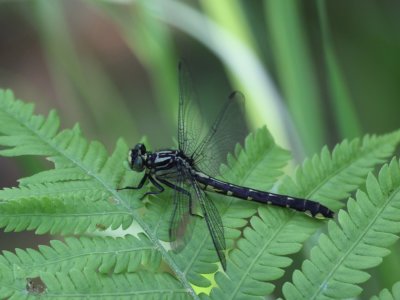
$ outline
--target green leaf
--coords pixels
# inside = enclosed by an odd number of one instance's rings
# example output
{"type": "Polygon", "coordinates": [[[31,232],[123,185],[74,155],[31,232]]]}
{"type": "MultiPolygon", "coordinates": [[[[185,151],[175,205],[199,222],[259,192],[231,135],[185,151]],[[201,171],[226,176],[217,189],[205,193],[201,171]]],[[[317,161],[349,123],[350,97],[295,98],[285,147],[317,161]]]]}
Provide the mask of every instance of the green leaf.
{"type": "MultiPolygon", "coordinates": [[[[212,299],[220,299],[223,295],[230,298],[243,297],[247,299],[257,299],[273,292],[275,286],[270,282],[282,277],[285,269],[291,264],[292,259],[287,256],[298,252],[303,244],[323,223],[305,216],[299,213],[276,207],[267,207],[260,205],[258,209],[258,215],[253,216],[250,221],[251,226],[244,229],[243,237],[237,241],[237,248],[230,252],[226,275],[217,273],[215,279],[219,288],[214,288],[210,295],[212,299]]],[[[324,203],[339,203],[332,200],[339,200],[362,184],[367,172],[373,169],[375,165],[381,162],[393,152],[399,140],[399,131],[395,133],[378,137],[372,137],[366,136],[363,140],[357,139],[350,142],[345,141],[334,148],[332,155],[325,147],[321,152],[320,156],[315,156],[311,159],[306,160],[296,173],[296,182],[288,176],[285,177],[280,188],[281,193],[313,200],[324,203]],[[335,195],[332,190],[338,191],[335,195]]]]}
{"type": "Polygon", "coordinates": [[[356,200],[350,198],[347,207],[347,211],[341,210],[338,216],[338,222],[330,221],[328,225],[328,235],[322,234],[316,247],[312,249],[310,259],[303,262],[302,271],[296,271],[293,275],[293,283],[285,283],[283,291],[286,299],[348,298],[355,297],[360,294],[362,290],[359,284],[368,280],[371,276],[363,270],[374,267],[381,263],[383,257],[390,253],[388,247],[398,239],[400,216],[400,169],[398,161],[393,160],[389,165],[384,165],[380,171],[378,178],[371,174],[367,177],[366,186],[366,192],[358,191],[356,195],[356,200]]]}
{"type": "Polygon", "coordinates": [[[315,155],[310,159],[306,159],[300,168],[296,170],[295,180],[287,176],[283,181],[280,190],[281,193],[302,197],[320,202],[335,210],[343,207],[343,203],[338,200],[347,199],[352,191],[353,191],[363,183],[368,173],[377,165],[384,162],[394,151],[396,146],[400,140],[400,131],[396,131],[392,133],[380,136],[374,136],[367,135],[362,139],[357,138],[350,141],[345,140],[339,144],[330,152],[327,147],[323,148],[319,156],[315,155]]]}
{"type": "MultiPolygon", "coordinates": [[[[271,293],[275,287],[273,281],[281,278],[292,261],[289,255],[299,252],[304,243],[323,223],[293,211],[218,195],[211,195],[222,217],[228,249],[227,272],[218,271],[218,259],[204,220],[196,217],[190,242],[181,253],[172,253],[162,241],[167,241],[173,191],[169,190],[157,197],[150,197],[143,202],[138,200],[145,191],[116,191],[117,187],[132,186],[139,181],[141,175],[127,169],[124,164],[129,147],[120,139],[110,157],[100,142],[88,142],[83,136],[78,126],[58,132],[59,119],[53,111],[46,117],[32,115],[33,106],[14,99],[11,92],[0,91],[0,137],[0,155],[43,155],[55,164],[55,168],[21,179],[19,187],[0,190],[0,226],[7,231],[35,230],[37,234],[49,233],[83,235],[78,238],[67,238],[65,243],[54,241],[48,246],[39,246],[38,250],[16,248],[15,253],[4,251],[0,259],[0,296],[4,298],[17,298],[29,296],[62,297],[66,295],[86,297],[104,296],[129,298],[150,296],[156,298],[161,294],[167,298],[189,297],[198,299],[191,284],[203,287],[211,287],[211,281],[203,275],[215,273],[215,286],[208,297],[215,299],[260,299],[271,293]],[[87,237],[93,233],[116,234],[115,229],[126,229],[135,221],[145,235],[140,234],[138,239],[128,235],[122,238],[87,237]],[[170,280],[169,275],[156,273],[166,266],[176,276],[170,280]]],[[[277,183],[289,158],[288,152],[277,146],[267,130],[263,128],[246,138],[244,147],[238,145],[221,170],[224,180],[257,189],[268,191],[277,187],[281,193],[322,202],[335,210],[342,206],[342,201],[364,183],[368,172],[392,154],[400,138],[399,131],[383,136],[370,136],[339,144],[331,153],[325,147],[319,155],[305,161],[296,173],[295,180],[286,175],[278,187],[277,183]]],[[[377,265],[388,252],[386,245],[394,242],[396,229],[390,226],[397,219],[398,211],[390,211],[375,224],[380,230],[368,236],[367,242],[357,244],[357,252],[351,253],[346,265],[330,270],[336,277],[328,287],[345,295],[355,295],[361,291],[359,284],[370,277],[363,269],[377,265]]],[[[339,212],[338,221],[342,227],[329,224],[329,237],[322,234],[319,246],[331,256],[338,255],[332,243],[347,246],[350,238],[362,240],[365,236],[358,236],[361,222],[372,222],[373,218],[365,214],[361,207],[367,208],[367,213],[375,210],[386,193],[394,193],[393,182],[386,173],[394,176],[393,163],[381,172],[378,181],[370,176],[367,182],[367,193],[357,192],[357,202],[351,199],[348,203],[349,214],[339,212]],[[365,220],[359,219],[364,214],[365,220]]],[[[323,277],[313,271],[316,263],[326,266],[331,262],[314,250],[310,260],[304,262],[302,271],[293,273],[294,284],[285,284],[285,293],[293,293],[298,284],[300,296],[313,288],[304,274],[309,274],[317,282],[323,277]]]]}
{"type": "Polygon", "coordinates": [[[101,198],[100,201],[93,201],[93,199],[87,196],[83,197],[78,193],[73,197],[65,197],[59,198],[57,194],[50,198],[46,197],[36,198],[31,194],[31,198],[23,199],[0,203],[0,226],[5,228],[6,232],[11,231],[36,230],[37,234],[51,233],[52,234],[82,234],[88,232],[93,232],[101,228],[109,228],[114,229],[121,227],[126,230],[132,223],[132,215],[121,207],[110,202],[108,198],[101,198]]]}
{"type": "Polygon", "coordinates": [[[387,290],[389,289],[384,289],[380,292],[378,296],[375,296],[371,297],[371,300],[393,300],[400,299],[400,282],[397,282],[393,285],[392,290],[392,291],[387,290]]]}
{"type": "MultiPolygon", "coordinates": [[[[143,220],[137,208],[142,206],[142,202],[138,200],[140,194],[131,192],[117,192],[115,188],[132,184],[140,175],[135,175],[124,167],[123,163],[126,159],[128,148],[122,139],[117,142],[116,149],[110,157],[102,144],[98,142],[89,142],[82,136],[78,126],[70,130],[64,130],[57,133],[59,121],[55,113],[51,112],[47,118],[33,115],[33,105],[16,100],[11,92],[0,90],[0,134],[0,143],[8,148],[0,150],[0,155],[14,156],[19,155],[40,155],[47,156],[55,165],[55,169],[60,171],[59,177],[56,171],[52,172],[45,171],[23,180],[21,188],[4,190],[0,194],[0,199],[4,202],[0,206],[0,213],[5,217],[1,225],[8,230],[36,229],[37,234],[48,232],[69,232],[80,233],[93,231],[98,224],[101,228],[110,226],[112,230],[121,227],[126,228],[134,219],[143,230],[171,268],[180,282],[193,297],[197,297],[185,276],[177,267],[172,257],[143,220]],[[26,210],[34,202],[39,208],[31,214],[26,210]],[[19,216],[9,212],[13,207],[14,211],[21,211],[19,216]],[[82,199],[82,205],[77,205],[76,199],[82,199]],[[67,176],[62,178],[62,174],[67,176]]],[[[157,264],[157,260],[154,256],[149,264],[157,264]]]]}
{"type": "MultiPolygon", "coordinates": [[[[41,299],[64,299],[62,298],[74,299],[83,298],[88,299],[92,298],[96,299],[100,298],[105,299],[177,299],[190,299],[186,290],[179,285],[179,282],[168,273],[156,274],[146,271],[140,271],[136,273],[112,274],[102,274],[94,272],[89,269],[79,270],[73,268],[66,272],[40,272],[39,278],[43,289],[41,292],[26,288],[28,278],[21,278],[16,285],[2,286],[0,290],[0,296],[6,296],[11,298],[9,299],[31,297],[35,296],[41,299]]],[[[8,275],[12,274],[10,269],[8,275]]]]}
{"type": "Polygon", "coordinates": [[[50,242],[50,246],[39,246],[39,250],[28,249],[26,250],[17,249],[15,254],[5,250],[0,258],[0,270],[6,268],[13,269],[18,269],[19,276],[34,278],[44,271],[49,272],[68,272],[72,267],[79,270],[90,269],[94,272],[107,273],[129,273],[137,271],[141,266],[153,270],[158,269],[161,261],[161,255],[144,234],[140,234],[138,238],[128,235],[119,238],[105,237],[96,237],[90,238],[86,237],[76,238],[70,237],[65,239],[65,242],[54,240],[50,242]]]}

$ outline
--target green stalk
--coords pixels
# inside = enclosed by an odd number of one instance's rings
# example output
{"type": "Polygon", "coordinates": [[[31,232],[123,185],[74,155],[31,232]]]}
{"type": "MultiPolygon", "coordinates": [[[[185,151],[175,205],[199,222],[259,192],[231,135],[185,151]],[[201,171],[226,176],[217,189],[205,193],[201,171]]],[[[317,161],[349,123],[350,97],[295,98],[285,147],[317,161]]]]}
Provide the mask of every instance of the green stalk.
{"type": "Polygon", "coordinates": [[[301,139],[308,154],[317,152],[325,143],[326,126],[323,120],[318,84],[315,75],[314,67],[308,46],[308,42],[299,10],[298,1],[294,0],[285,0],[281,1],[267,0],[265,4],[266,17],[271,37],[271,47],[276,63],[277,74],[282,91],[301,139]]]}
{"type": "Polygon", "coordinates": [[[255,51],[257,50],[256,43],[250,28],[249,27],[249,23],[246,17],[243,13],[243,10],[238,0],[223,0],[217,1],[209,0],[205,0],[200,3],[209,17],[210,17],[226,29],[250,48],[255,51]]]}
{"type": "Polygon", "coordinates": [[[326,11],[326,4],[325,0],[317,0],[319,18],[321,26],[323,47],[328,79],[328,86],[330,93],[331,101],[333,108],[334,119],[340,135],[341,139],[348,138],[353,138],[361,135],[362,132],[360,124],[350,96],[345,84],[334,50],[329,30],[329,22],[326,11]]]}

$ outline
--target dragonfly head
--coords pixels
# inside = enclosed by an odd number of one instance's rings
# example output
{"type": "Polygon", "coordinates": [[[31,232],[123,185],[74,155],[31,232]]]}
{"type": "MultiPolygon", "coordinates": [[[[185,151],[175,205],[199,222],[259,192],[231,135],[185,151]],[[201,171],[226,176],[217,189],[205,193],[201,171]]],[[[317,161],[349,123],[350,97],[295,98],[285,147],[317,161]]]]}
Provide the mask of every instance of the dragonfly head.
{"type": "Polygon", "coordinates": [[[131,169],[138,172],[142,172],[145,168],[147,156],[147,153],[146,148],[144,144],[138,143],[136,146],[129,151],[128,158],[129,165],[131,169]]]}

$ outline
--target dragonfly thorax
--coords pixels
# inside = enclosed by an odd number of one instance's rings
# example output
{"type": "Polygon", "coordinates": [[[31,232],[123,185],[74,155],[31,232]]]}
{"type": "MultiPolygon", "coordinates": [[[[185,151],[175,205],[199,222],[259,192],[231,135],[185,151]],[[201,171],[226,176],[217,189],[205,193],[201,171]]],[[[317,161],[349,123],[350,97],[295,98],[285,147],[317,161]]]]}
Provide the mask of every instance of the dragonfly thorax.
{"type": "Polygon", "coordinates": [[[193,159],[185,155],[182,151],[170,149],[153,152],[147,151],[145,146],[139,142],[136,146],[129,151],[128,158],[129,165],[131,169],[137,172],[141,172],[145,170],[150,173],[154,174],[155,176],[163,174],[167,171],[180,166],[189,170],[194,171],[193,164],[193,159]]]}
{"type": "Polygon", "coordinates": [[[153,173],[158,173],[158,171],[168,170],[169,169],[174,168],[178,165],[182,165],[186,167],[190,167],[190,163],[184,154],[177,150],[171,150],[162,150],[149,154],[146,163],[146,168],[147,168],[153,171],[153,173]]]}

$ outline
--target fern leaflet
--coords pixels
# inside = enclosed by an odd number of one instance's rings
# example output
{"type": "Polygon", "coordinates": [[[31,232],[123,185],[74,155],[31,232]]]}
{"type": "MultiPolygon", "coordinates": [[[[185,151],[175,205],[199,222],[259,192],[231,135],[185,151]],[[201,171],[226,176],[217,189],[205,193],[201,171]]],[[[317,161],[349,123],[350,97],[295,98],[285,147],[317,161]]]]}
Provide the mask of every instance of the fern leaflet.
{"type": "Polygon", "coordinates": [[[374,296],[369,300],[393,300],[400,299],[400,282],[397,282],[393,285],[392,290],[392,291],[387,290],[389,289],[384,289],[380,292],[378,296],[374,296]]]}
{"type": "MultiPolygon", "coordinates": [[[[55,112],[51,111],[47,117],[33,115],[33,105],[16,100],[10,91],[0,91],[0,131],[3,135],[0,139],[0,143],[8,148],[0,150],[0,155],[14,156],[19,155],[42,155],[54,162],[56,169],[68,175],[69,182],[60,177],[46,171],[25,179],[21,183],[21,191],[14,189],[2,191],[0,197],[3,203],[0,207],[0,214],[3,206],[6,211],[10,201],[17,201],[14,205],[25,212],[25,217],[15,217],[8,215],[9,224],[2,223],[3,227],[10,225],[9,230],[23,228],[36,229],[38,233],[62,231],[62,222],[57,220],[57,210],[51,211],[50,206],[42,207],[54,214],[53,218],[49,218],[26,214],[26,204],[29,198],[38,199],[35,195],[36,192],[43,198],[41,203],[45,205],[46,199],[55,199],[59,206],[68,202],[71,198],[71,192],[68,196],[68,190],[76,188],[72,195],[79,197],[87,192],[85,199],[93,201],[86,201],[87,206],[76,206],[74,212],[82,215],[98,215],[97,203],[105,198],[110,199],[104,206],[119,207],[115,210],[124,211],[125,217],[119,218],[120,225],[127,226],[133,219],[138,223],[151,241],[157,248],[183,285],[193,298],[197,298],[186,278],[180,271],[172,257],[152,232],[147,224],[136,209],[143,204],[138,198],[136,193],[118,193],[115,188],[119,185],[125,185],[135,179],[135,175],[128,171],[121,162],[125,160],[128,146],[120,139],[113,154],[109,157],[103,145],[98,142],[88,142],[82,136],[78,126],[70,130],[64,130],[58,133],[59,121],[55,112]],[[86,185],[92,189],[92,193],[84,188],[77,191],[77,184],[86,185]],[[18,193],[29,191],[31,196],[18,197],[18,193]],[[47,188],[54,185],[60,188],[58,192],[47,188]],[[126,213],[130,213],[130,217],[126,218],[126,213]],[[13,200],[10,196],[18,198],[13,200]]],[[[66,222],[69,227],[66,232],[76,231],[81,232],[89,228],[94,229],[94,218],[82,219],[75,227],[72,222],[66,222]]],[[[115,228],[119,225],[104,214],[104,220],[99,219],[115,228]]]]}
{"type": "Polygon", "coordinates": [[[366,192],[358,191],[355,200],[350,198],[347,207],[347,212],[343,210],[338,213],[338,224],[331,220],[328,225],[328,235],[322,234],[316,247],[312,249],[310,259],[303,262],[302,271],[295,271],[293,275],[293,283],[285,283],[283,291],[287,299],[313,299],[348,298],[357,296],[363,290],[357,285],[368,280],[370,275],[362,270],[380,265],[383,257],[389,253],[387,247],[391,245],[398,239],[400,216],[400,169],[398,161],[394,160],[389,164],[382,167],[378,179],[370,173],[366,182],[366,192]]]}
{"type": "Polygon", "coordinates": [[[170,275],[166,273],[160,274],[154,274],[144,271],[134,273],[112,274],[100,274],[87,269],[82,270],[72,269],[67,272],[40,272],[40,281],[41,289],[35,286],[27,288],[27,281],[23,278],[16,278],[15,283],[11,284],[10,279],[14,277],[12,269],[7,270],[2,269],[0,275],[3,279],[9,277],[10,286],[2,285],[0,288],[0,296],[2,299],[7,298],[25,298],[28,296],[36,296],[41,299],[76,299],[81,298],[88,299],[92,298],[96,299],[100,298],[109,299],[136,299],[140,300],[155,299],[190,299],[186,290],[179,286],[178,282],[170,275]]]}
{"type": "Polygon", "coordinates": [[[105,274],[110,273],[115,273],[134,272],[141,266],[145,266],[150,269],[155,270],[159,267],[161,257],[157,250],[142,233],[138,238],[128,235],[123,238],[99,237],[88,238],[88,237],[77,238],[69,237],[63,242],[56,240],[51,241],[50,246],[40,246],[38,251],[31,249],[23,250],[17,249],[15,254],[3,250],[3,254],[0,258],[0,269],[7,268],[11,269],[14,268],[18,269],[19,276],[33,278],[39,275],[41,271],[52,272],[66,272],[72,268],[80,270],[88,269],[105,274]]]}
{"type": "MultiPolygon", "coordinates": [[[[11,92],[0,91],[0,146],[0,155],[10,156],[25,155],[42,155],[54,162],[55,168],[21,179],[19,187],[0,190],[0,225],[7,231],[34,230],[39,234],[88,234],[104,229],[128,228],[135,220],[146,234],[135,238],[127,235],[123,238],[95,237],[67,238],[65,243],[53,240],[50,246],[41,246],[38,251],[30,249],[4,253],[0,258],[0,297],[20,297],[27,294],[61,298],[65,295],[85,297],[105,296],[143,299],[164,297],[170,299],[198,298],[190,283],[208,288],[212,283],[201,274],[215,273],[217,287],[213,288],[209,297],[215,299],[259,299],[272,292],[275,286],[272,281],[282,277],[291,260],[288,256],[299,251],[304,243],[322,223],[302,215],[281,208],[261,206],[253,203],[217,195],[212,196],[222,216],[228,248],[233,249],[228,256],[228,268],[226,274],[217,270],[217,257],[204,222],[196,223],[191,241],[181,253],[173,254],[160,240],[167,242],[172,190],[157,197],[150,197],[146,202],[139,201],[142,192],[116,192],[116,188],[137,182],[139,176],[123,167],[128,148],[124,140],[119,140],[111,157],[100,142],[88,142],[82,135],[78,126],[59,132],[59,119],[53,110],[47,117],[33,115],[33,106],[14,99],[11,92]],[[156,273],[162,259],[176,275],[176,279],[164,273],[156,273]],[[45,294],[34,288],[27,278],[35,278],[47,289],[45,294]]],[[[400,131],[382,136],[366,136],[363,140],[344,141],[331,152],[324,148],[319,155],[308,160],[297,170],[295,180],[286,175],[279,187],[280,193],[316,200],[336,209],[343,206],[341,201],[365,182],[368,172],[391,155],[400,139],[400,131]]],[[[227,165],[220,168],[225,180],[267,191],[276,186],[289,157],[287,152],[276,145],[268,131],[264,128],[247,137],[244,148],[238,144],[233,155],[229,155],[227,165]]],[[[357,261],[345,271],[356,275],[358,282],[347,281],[346,273],[339,273],[347,284],[342,293],[358,291],[357,283],[367,279],[368,274],[358,269],[363,262],[368,267],[380,262],[376,259],[386,254],[384,246],[394,240],[392,232],[385,235],[381,231],[374,255],[363,256],[363,261],[357,261]]],[[[379,186],[372,175],[367,179],[368,195],[381,196],[394,181],[387,180],[399,164],[392,162],[390,167],[383,168],[379,176],[379,186]]],[[[356,202],[349,200],[349,216],[341,211],[339,218],[342,228],[329,224],[329,232],[336,234],[347,226],[351,227],[356,202]]],[[[303,281],[285,285],[285,293],[303,292],[303,281]]],[[[304,265],[303,273],[296,271],[295,276],[306,278],[309,264],[315,259],[313,255],[304,265]]],[[[359,192],[356,199],[365,204],[367,196],[359,192]]],[[[331,239],[322,235],[320,242],[321,247],[331,239]]],[[[373,247],[363,247],[366,254],[373,247]]],[[[367,204],[367,208],[373,212],[372,206],[367,204]]],[[[359,215],[355,214],[355,221],[359,221],[359,215]]]]}
{"type": "MultiPolygon", "coordinates": [[[[286,256],[298,252],[303,244],[315,231],[321,223],[297,213],[280,208],[260,206],[258,210],[258,215],[251,218],[250,222],[251,226],[244,229],[243,239],[238,240],[236,249],[231,252],[229,256],[227,275],[217,272],[215,279],[219,287],[212,290],[210,297],[214,299],[219,299],[223,296],[227,299],[234,299],[242,297],[249,299],[257,299],[271,293],[275,287],[270,282],[283,276],[283,269],[291,265],[291,259],[286,256]]],[[[306,160],[296,174],[297,183],[288,176],[284,179],[280,189],[281,193],[317,200],[319,199],[313,195],[325,195],[321,202],[326,202],[328,190],[332,197],[329,203],[333,200],[340,200],[362,183],[368,171],[391,154],[394,150],[400,136],[399,131],[395,133],[379,137],[367,137],[361,142],[358,138],[350,142],[345,141],[333,149],[332,156],[325,147],[319,156],[315,156],[310,160],[306,160]],[[334,195],[331,191],[339,189],[332,183],[345,182],[351,176],[358,177],[349,181],[353,184],[343,184],[342,190],[334,195]]],[[[225,213],[224,220],[228,217],[225,213]]]]}

